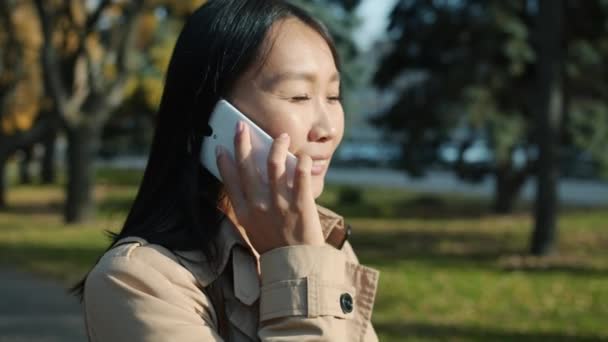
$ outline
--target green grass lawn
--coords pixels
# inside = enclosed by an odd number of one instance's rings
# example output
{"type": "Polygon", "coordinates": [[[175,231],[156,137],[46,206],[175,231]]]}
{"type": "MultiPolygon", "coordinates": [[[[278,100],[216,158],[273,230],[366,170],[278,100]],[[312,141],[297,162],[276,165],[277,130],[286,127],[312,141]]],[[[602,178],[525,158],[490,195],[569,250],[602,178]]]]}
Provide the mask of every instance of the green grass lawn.
{"type": "MultiPolygon", "coordinates": [[[[329,186],[319,202],[345,215],[354,228],[353,245],[363,263],[381,270],[380,286],[373,319],[382,341],[437,341],[608,341],[608,209],[565,209],[560,216],[558,253],[542,258],[525,257],[532,221],[526,203],[518,204],[515,214],[505,216],[488,215],[488,203],[479,199],[450,195],[436,197],[392,190],[366,189],[359,193],[355,190],[329,186]]],[[[61,220],[62,189],[57,186],[13,186],[7,197],[11,207],[0,213],[0,262],[60,279],[68,285],[86,272],[107,245],[104,230],[116,231],[120,227],[134,195],[140,174],[136,172],[102,170],[97,173],[98,183],[95,194],[99,205],[95,221],[75,226],[64,226],[61,220]]]]}

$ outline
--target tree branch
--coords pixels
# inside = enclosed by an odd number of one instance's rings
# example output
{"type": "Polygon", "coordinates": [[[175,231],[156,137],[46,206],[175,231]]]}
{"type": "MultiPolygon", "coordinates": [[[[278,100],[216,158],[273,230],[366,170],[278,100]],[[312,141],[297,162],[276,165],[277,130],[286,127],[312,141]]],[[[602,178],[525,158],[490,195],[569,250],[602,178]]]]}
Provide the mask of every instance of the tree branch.
{"type": "Polygon", "coordinates": [[[84,29],[80,30],[79,38],[80,44],[76,52],[76,56],[82,54],[86,49],[85,43],[87,38],[96,27],[102,14],[107,7],[111,4],[111,0],[102,0],[98,6],[92,14],[87,18],[84,29]]]}
{"type": "Polygon", "coordinates": [[[85,39],[94,29],[96,27],[100,17],[104,10],[108,7],[111,2],[111,0],[102,0],[98,7],[97,8],[90,17],[88,17],[83,35],[85,39]]]}
{"type": "Polygon", "coordinates": [[[6,64],[0,67],[0,71],[6,72],[2,69],[6,68],[11,76],[9,77],[10,83],[20,79],[24,72],[22,62],[22,47],[16,37],[13,20],[10,14],[13,12],[14,7],[14,3],[12,3],[13,7],[9,6],[9,1],[0,1],[0,21],[2,21],[4,30],[5,30],[7,40],[5,45],[2,50],[5,56],[1,62],[6,64]]]}
{"type": "Polygon", "coordinates": [[[126,10],[125,21],[122,32],[119,31],[120,43],[116,56],[119,75],[120,74],[129,70],[128,62],[128,57],[129,49],[133,44],[135,36],[137,24],[137,20],[140,12],[143,6],[143,0],[134,0],[130,8],[126,10]]]}
{"type": "Polygon", "coordinates": [[[75,113],[79,112],[79,110],[85,102],[90,94],[90,85],[87,56],[83,54],[76,57],[74,65],[73,92],[71,97],[68,102],[68,106],[71,112],[75,113]]]}
{"type": "Polygon", "coordinates": [[[50,94],[61,116],[68,121],[72,121],[69,115],[69,107],[66,92],[61,80],[61,65],[56,61],[54,48],[52,44],[52,28],[50,15],[45,8],[43,0],[35,0],[34,3],[39,18],[43,39],[43,45],[41,55],[41,62],[43,70],[43,78],[45,86],[45,90],[50,94]]]}
{"type": "Polygon", "coordinates": [[[124,92],[124,88],[131,72],[129,64],[129,51],[133,43],[136,31],[137,23],[137,19],[143,6],[143,0],[134,0],[130,8],[126,9],[125,22],[121,27],[123,28],[116,33],[120,36],[119,45],[115,54],[116,58],[117,74],[119,75],[115,81],[111,83],[108,89],[105,103],[108,107],[113,109],[121,103],[124,92]]]}
{"type": "Polygon", "coordinates": [[[89,85],[93,94],[102,94],[104,89],[103,84],[104,84],[103,79],[102,72],[100,64],[95,63],[91,55],[88,50],[84,52],[87,64],[87,68],[89,83],[89,85]]]}

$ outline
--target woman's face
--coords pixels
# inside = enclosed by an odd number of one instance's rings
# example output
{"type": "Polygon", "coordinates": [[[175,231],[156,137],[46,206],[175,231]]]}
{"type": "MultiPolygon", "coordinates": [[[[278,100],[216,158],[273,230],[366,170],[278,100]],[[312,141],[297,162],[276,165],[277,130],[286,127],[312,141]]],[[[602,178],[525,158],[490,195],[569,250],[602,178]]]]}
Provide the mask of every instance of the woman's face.
{"type": "Polygon", "coordinates": [[[340,80],[330,48],[324,39],[313,29],[296,19],[287,19],[274,24],[267,37],[271,47],[262,65],[255,65],[238,80],[228,97],[231,102],[271,136],[276,139],[281,133],[286,133],[291,137],[289,151],[296,155],[307,154],[313,159],[312,176],[313,193],[316,199],[322,192],[325,177],[332,155],[343,137],[344,125],[344,114],[340,99],[340,80]]]}

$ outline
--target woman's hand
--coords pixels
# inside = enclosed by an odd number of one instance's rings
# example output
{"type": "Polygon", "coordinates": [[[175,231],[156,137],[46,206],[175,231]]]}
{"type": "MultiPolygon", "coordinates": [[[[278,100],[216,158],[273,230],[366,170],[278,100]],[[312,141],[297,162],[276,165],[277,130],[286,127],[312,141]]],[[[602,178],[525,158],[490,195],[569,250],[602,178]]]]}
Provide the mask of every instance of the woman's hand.
{"type": "Polygon", "coordinates": [[[239,224],[244,227],[251,243],[259,254],[277,248],[290,245],[324,245],[324,240],[319,217],[311,188],[311,173],[312,159],[306,155],[300,155],[295,170],[293,189],[287,185],[285,167],[290,139],[288,135],[283,134],[274,140],[268,159],[268,185],[263,181],[254,164],[249,129],[243,122],[239,122],[235,139],[235,161],[224,151],[218,151],[217,162],[230,200],[239,224]]]}

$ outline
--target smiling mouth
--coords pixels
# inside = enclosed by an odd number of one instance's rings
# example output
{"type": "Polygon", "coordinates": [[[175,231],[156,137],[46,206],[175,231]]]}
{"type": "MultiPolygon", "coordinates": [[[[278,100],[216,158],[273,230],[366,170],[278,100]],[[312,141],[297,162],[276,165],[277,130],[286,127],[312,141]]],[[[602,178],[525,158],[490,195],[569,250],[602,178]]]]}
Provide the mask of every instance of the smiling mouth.
{"type": "Polygon", "coordinates": [[[311,170],[311,174],[314,175],[321,175],[326,169],[329,163],[329,159],[314,159],[313,162],[311,170]]]}

